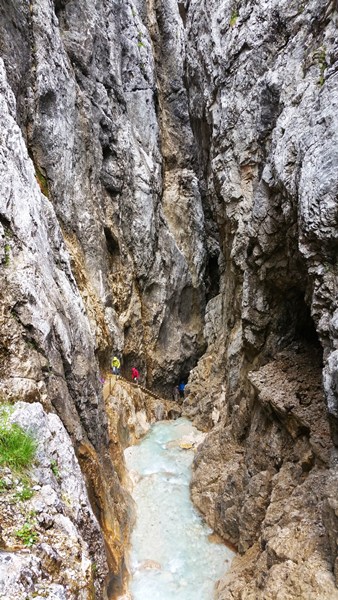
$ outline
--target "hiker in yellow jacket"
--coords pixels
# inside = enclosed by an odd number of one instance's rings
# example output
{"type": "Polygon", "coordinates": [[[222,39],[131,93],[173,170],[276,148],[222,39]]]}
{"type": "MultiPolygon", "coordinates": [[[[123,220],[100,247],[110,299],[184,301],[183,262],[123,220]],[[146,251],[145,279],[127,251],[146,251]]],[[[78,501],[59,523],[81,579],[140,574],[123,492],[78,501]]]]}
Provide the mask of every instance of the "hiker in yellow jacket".
{"type": "Polygon", "coordinates": [[[117,376],[120,374],[120,362],[119,360],[115,355],[112,360],[111,367],[112,365],[112,373],[117,376]]]}

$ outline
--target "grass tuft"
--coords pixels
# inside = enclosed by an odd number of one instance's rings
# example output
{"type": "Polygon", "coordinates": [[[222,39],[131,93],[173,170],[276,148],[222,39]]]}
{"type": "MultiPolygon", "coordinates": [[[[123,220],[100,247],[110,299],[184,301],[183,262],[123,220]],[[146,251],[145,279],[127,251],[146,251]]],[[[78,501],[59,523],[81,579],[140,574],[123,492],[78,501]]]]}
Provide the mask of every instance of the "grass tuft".
{"type": "Polygon", "coordinates": [[[239,16],[237,10],[233,10],[232,15],[231,13],[230,23],[229,23],[231,27],[234,27],[236,23],[239,16]]]}
{"type": "Polygon", "coordinates": [[[27,547],[30,547],[34,545],[37,541],[39,536],[37,531],[35,531],[34,526],[34,524],[29,521],[28,521],[24,523],[24,524],[20,529],[15,532],[16,537],[21,540],[23,544],[27,547]]]}
{"type": "Polygon", "coordinates": [[[14,470],[19,472],[32,465],[36,452],[37,444],[33,437],[28,433],[27,433],[17,424],[8,422],[8,413],[6,410],[2,410],[0,414],[0,465],[4,465],[14,470]]]}

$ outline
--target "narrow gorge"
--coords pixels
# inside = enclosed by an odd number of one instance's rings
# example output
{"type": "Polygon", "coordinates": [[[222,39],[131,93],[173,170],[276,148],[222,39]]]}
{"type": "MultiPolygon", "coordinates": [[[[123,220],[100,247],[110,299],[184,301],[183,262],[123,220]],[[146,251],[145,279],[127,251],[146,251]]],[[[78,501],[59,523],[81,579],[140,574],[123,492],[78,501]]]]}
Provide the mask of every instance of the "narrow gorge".
{"type": "Polygon", "coordinates": [[[33,439],[35,457],[29,470],[20,471],[0,452],[0,598],[6,600],[115,600],[128,594],[128,553],[135,516],[123,451],[140,440],[154,423],[184,416],[206,435],[196,450],[190,489],[193,502],[215,534],[237,551],[230,568],[216,583],[215,600],[338,600],[338,65],[338,0],[0,0],[0,433],[24,431],[33,439]],[[173,388],[181,381],[187,382],[183,402],[172,401],[173,388]],[[122,378],[110,376],[112,356],[121,357],[122,378]],[[141,386],[131,384],[131,367],[139,369],[141,386]]]}

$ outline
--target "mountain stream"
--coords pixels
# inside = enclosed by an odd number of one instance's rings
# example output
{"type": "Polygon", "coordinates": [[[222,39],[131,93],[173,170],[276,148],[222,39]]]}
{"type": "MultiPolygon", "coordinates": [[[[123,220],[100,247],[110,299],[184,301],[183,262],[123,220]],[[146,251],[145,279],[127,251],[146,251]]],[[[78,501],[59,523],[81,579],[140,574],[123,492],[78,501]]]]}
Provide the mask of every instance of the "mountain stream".
{"type": "Polygon", "coordinates": [[[129,567],[131,575],[130,592],[132,600],[211,600],[217,579],[228,569],[234,553],[223,544],[212,541],[212,531],[203,521],[190,500],[189,487],[191,476],[191,466],[194,456],[194,447],[204,436],[186,419],[181,418],[175,421],[165,421],[155,424],[139,444],[125,449],[126,462],[133,484],[132,495],[136,504],[136,523],[132,534],[129,567]]]}

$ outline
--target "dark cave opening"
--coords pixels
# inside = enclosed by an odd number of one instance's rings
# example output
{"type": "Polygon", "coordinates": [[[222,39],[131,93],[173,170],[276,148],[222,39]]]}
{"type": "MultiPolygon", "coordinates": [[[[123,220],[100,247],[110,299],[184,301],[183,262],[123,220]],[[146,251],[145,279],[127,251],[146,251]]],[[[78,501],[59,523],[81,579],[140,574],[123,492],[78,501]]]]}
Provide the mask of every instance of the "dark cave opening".
{"type": "Polygon", "coordinates": [[[306,304],[302,296],[298,305],[298,311],[297,318],[295,326],[295,338],[298,339],[303,340],[321,349],[321,346],[315,326],[314,322],[312,318],[310,308],[306,304]]]}
{"type": "Polygon", "coordinates": [[[104,232],[106,240],[107,249],[110,255],[113,256],[118,256],[120,253],[119,245],[117,240],[114,236],[111,231],[109,227],[104,227],[104,232]]]}
{"type": "Polygon", "coordinates": [[[209,256],[205,272],[206,299],[206,303],[207,302],[219,294],[220,288],[220,276],[219,271],[218,256],[209,256]]]}
{"type": "Polygon", "coordinates": [[[295,286],[283,291],[282,296],[278,296],[278,315],[275,324],[275,333],[278,339],[277,343],[279,348],[284,347],[292,342],[302,342],[313,346],[318,349],[322,349],[311,313],[309,306],[306,304],[304,292],[295,286]]]}

